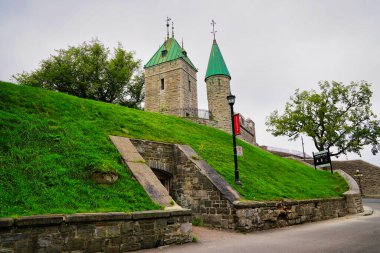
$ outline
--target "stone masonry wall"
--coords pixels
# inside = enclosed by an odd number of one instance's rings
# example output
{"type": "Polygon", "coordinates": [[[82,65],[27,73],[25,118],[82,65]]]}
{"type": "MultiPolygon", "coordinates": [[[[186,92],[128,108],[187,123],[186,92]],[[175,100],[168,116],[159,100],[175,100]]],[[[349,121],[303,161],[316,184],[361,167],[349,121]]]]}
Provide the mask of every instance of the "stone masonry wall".
{"type": "Polygon", "coordinates": [[[235,210],[233,205],[214,184],[206,174],[198,167],[194,161],[198,159],[196,156],[190,157],[178,146],[176,146],[175,152],[176,164],[173,182],[173,199],[184,208],[191,209],[193,214],[193,221],[197,220],[206,225],[218,228],[229,229],[234,229],[235,225],[234,220],[235,210]]]}
{"type": "Polygon", "coordinates": [[[268,203],[241,202],[235,204],[236,209],[237,229],[245,232],[275,228],[315,221],[317,221],[345,216],[347,213],[345,198],[337,198],[333,199],[328,199],[324,200],[320,199],[314,200],[308,200],[284,202],[266,202],[268,203]]]}
{"type": "Polygon", "coordinates": [[[362,194],[369,197],[373,196],[376,197],[380,197],[380,167],[374,165],[361,160],[353,160],[349,161],[333,161],[333,169],[339,169],[343,170],[351,176],[359,185],[359,180],[355,174],[357,169],[364,175],[360,179],[360,183],[362,190],[362,194]]]}
{"type": "Polygon", "coordinates": [[[207,91],[208,107],[212,114],[214,120],[218,122],[218,128],[226,132],[231,133],[231,114],[230,107],[226,98],[230,93],[230,80],[228,77],[221,75],[211,76],[211,77],[207,78],[206,83],[207,91]]]}
{"type": "Polygon", "coordinates": [[[247,142],[257,146],[256,137],[255,127],[255,123],[249,118],[245,119],[241,114],[240,116],[241,133],[242,134],[237,137],[247,142]]]}
{"type": "Polygon", "coordinates": [[[34,252],[44,253],[59,252],[73,252],[77,253],[92,252],[124,252],[141,249],[156,247],[175,243],[180,244],[192,241],[191,227],[191,211],[153,211],[135,212],[131,214],[123,213],[107,213],[85,214],[33,216],[16,218],[6,218],[0,219],[0,252],[21,252],[25,253],[34,252]]]}
{"type": "Polygon", "coordinates": [[[149,68],[145,70],[145,111],[162,112],[179,116],[186,116],[182,108],[190,108],[197,109],[197,86],[196,71],[192,68],[182,59],[172,61],[163,63],[149,68]],[[161,89],[161,79],[164,79],[164,90],[161,89]]]}
{"type": "Polygon", "coordinates": [[[241,139],[253,145],[257,145],[256,140],[256,136],[255,138],[254,132],[248,131],[245,129],[241,128],[241,135],[238,135],[237,138],[241,139]]]}
{"type": "MultiPolygon", "coordinates": [[[[359,180],[355,174],[358,168],[363,175],[360,180],[361,189],[364,196],[373,197],[380,197],[380,167],[374,165],[366,162],[362,160],[350,160],[346,161],[333,161],[333,166],[334,170],[338,169],[342,170],[348,174],[359,184],[359,180]]],[[[313,165],[313,159],[305,161],[313,165]]]]}
{"type": "Polygon", "coordinates": [[[137,139],[130,139],[133,144],[137,149],[137,150],[141,155],[147,163],[150,168],[163,170],[173,175],[174,173],[175,162],[174,155],[174,145],[166,143],[149,141],[137,139]]]}
{"type": "MultiPolygon", "coordinates": [[[[207,177],[185,153],[179,149],[178,145],[164,143],[147,141],[134,139],[130,140],[136,147],[138,151],[152,168],[164,170],[172,174],[170,190],[170,194],[174,201],[182,207],[192,209],[193,219],[201,220],[204,224],[220,228],[229,229],[234,229],[233,218],[233,206],[221,193],[207,177]]],[[[199,158],[194,156],[195,160],[199,158]]]]}
{"type": "Polygon", "coordinates": [[[362,206],[360,197],[355,189],[351,187],[351,182],[349,182],[350,190],[341,198],[272,202],[240,201],[240,195],[189,147],[185,145],[179,145],[137,140],[131,140],[147,162],[162,158],[165,165],[160,164],[164,169],[172,166],[172,177],[170,194],[175,201],[181,206],[192,210],[193,221],[196,221],[207,226],[226,229],[234,229],[248,232],[251,231],[268,229],[334,218],[344,216],[349,213],[353,213],[362,212],[362,206]],[[173,155],[173,159],[166,157],[173,155]]]}
{"type": "MultiPolygon", "coordinates": [[[[241,128],[241,135],[238,135],[237,138],[241,139],[253,145],[257,145],[256,140],[254,124],[253,121],[253,128],[252,125],[247,126],[246,122],[241,122],[241,126],[242,126],[246,129],[241,128]]],[[[185,119],[187,119],[199,124],[209,126],[215,128],[217,128],[223,131],[226,131],[223,129],[223,125],[221,126],[218,121],[211,119],[205,119],[199,118],[189,117],[185,119]]],[[[228,133],[230,134],[231,132],[231,128],[228,133]]]]}

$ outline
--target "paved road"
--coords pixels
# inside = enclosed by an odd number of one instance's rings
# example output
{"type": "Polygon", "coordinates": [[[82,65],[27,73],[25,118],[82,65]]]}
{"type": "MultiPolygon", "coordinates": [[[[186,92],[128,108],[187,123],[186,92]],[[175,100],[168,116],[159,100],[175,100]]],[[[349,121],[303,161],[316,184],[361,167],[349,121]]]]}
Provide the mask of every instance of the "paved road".
{"type": "Polygon", "coordinates": [[[312,253],[349,253],[353,252],[368,253],[380,253],[380,199],[365,199],[363,202],[365,206],[373,207],[374,213],[369,216],[352,216],[314,223],[310,223],[277,229],[246,234],[231,232],[211,230],[204,228],[194,227],[193,231],[198,239],[198,243],[191,243],[180,246],[169,246],[161,248],[141,251],[140,252],[162,253],[167,252],[178,252],[182,253],[193,252],[200,253],[204,252],[233,253],[247,252],[252,253],[258,252],[263,253],[291,253],[303,252],[312,253]]]}

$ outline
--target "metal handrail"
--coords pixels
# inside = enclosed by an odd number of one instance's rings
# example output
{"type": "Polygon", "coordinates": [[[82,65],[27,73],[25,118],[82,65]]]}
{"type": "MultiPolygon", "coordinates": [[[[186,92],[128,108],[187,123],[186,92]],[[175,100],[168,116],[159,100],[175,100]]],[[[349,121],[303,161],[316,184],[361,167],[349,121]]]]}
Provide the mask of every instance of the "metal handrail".
{"type": "Polygon", "coordinates": [[[180,115],[184,117],[195,117],[203,119],[212,119],[212,113],[209,111],[204,109],[192,108],[179,108],[177,109],[163,109],[162,112],[172,114],[180,115]]]}

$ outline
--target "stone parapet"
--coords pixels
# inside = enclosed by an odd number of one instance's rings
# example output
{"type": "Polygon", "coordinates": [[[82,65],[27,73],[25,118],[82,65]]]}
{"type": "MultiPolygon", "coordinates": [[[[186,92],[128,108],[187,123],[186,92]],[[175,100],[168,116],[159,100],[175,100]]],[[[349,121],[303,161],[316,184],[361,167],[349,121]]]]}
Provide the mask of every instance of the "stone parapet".
{"type": "Polygon", "coordinates": [[[149,248],[171,244],[180,244],[192,241],[192,237],[191,210],[180,210],[168,211],[158,210],[156,211],[149,211],[129,213],[85,213],[70,215],[55,215],[33,216],[14,218],[6,218],[0,219],[0,252],[85,252],[124,252],[133,250],[149,248]]]}
{"type": "MultiPolygon", "coordinates": [[[[244,125],[241,120],[241,122],[242,126],[240,135],[237,135],[237,139],[238,138],[252,145],[253,145],[257,146],[256,139],[254,124],[253,122],[252,121],[248,121],[248,122],[252,122],[248,125],[244,120],[244,125]]],[[[228,133],[231,134],[231,128],[230,126],[227,130],[225,126],[226,124],[227,123],[213,119],[206,119],[194,117],[186,117],[186,119],[199,124],[219,129],[228,133]]],[[[229,124],[231,124],[230,122],[229,120],[229,124]]]]}

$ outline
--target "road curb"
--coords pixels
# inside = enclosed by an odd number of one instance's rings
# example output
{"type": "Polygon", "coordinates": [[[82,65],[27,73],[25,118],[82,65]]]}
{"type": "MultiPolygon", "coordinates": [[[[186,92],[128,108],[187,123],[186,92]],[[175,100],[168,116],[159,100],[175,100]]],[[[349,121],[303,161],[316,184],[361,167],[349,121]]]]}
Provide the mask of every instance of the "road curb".
{"type": "Polygon", "coordinates": [[[363,206],[364,212],[357,214],[359,216],[368,216],[373,214],[374,212],[374,211],[371,207],[367,206],[363,206]]]}

